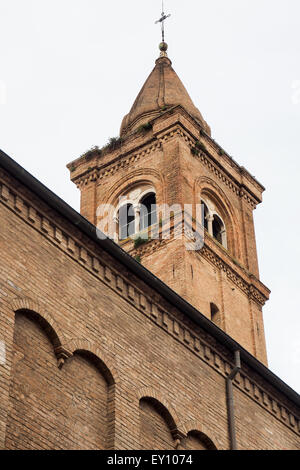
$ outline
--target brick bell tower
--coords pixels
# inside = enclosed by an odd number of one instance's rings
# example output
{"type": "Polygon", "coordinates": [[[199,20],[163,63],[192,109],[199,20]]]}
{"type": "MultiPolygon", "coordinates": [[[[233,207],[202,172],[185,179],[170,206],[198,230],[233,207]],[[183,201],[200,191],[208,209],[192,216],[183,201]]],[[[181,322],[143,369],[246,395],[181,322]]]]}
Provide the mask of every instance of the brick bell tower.
{"type": "MultiPolygon", "coordinates": [[[[262,362],[267,363],[262,307],[268,299],[270,291],[260,282],[253,217],[253,211],[262,200],[263,186],[244,168],[237,163],[212,139],[210,129],[188,94],[184,86],[172,67],[172,63],[167,54],[167,45],[164,41],[160,46],[160,57],[137,97],[129,113],[123,119],[119,138],[113,139],[102,149],[94,148],[68,165],[72,180],[81,191],[81,214],[94,224],[98,224],[97,209],[101,204],[111,204],[115,210],[109,215],[118,221],[118,232],[115,236],[115,241],[157,276],[262,362]],[[155,205],[192,205],[194,215],[196,205],[201,204],[204,209],[204,246],[195,252],[186,249],[186,237],[164,239],[165,220],[155,212],[155,205]],[[157,239],[140,240],[139,233],[148,231],[155,224],[159,234],[157,239]],[[146,210],[141,213],[141,203],[146,210]]],[[[171,236],[175,225],[171,223],[171,236]]]]}

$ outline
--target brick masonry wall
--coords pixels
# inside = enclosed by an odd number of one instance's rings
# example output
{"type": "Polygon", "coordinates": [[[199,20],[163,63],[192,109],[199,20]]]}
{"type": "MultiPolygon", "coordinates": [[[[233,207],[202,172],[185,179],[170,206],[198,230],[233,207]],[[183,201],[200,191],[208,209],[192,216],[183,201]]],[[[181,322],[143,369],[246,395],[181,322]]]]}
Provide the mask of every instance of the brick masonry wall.
{"type": "Polygon", "coordinates": [[[274,450],[275,449],[279,450],[300,449],[300,440],[297,442],[291,434],[287,433],[283,440],[280,430],[280,426],[276,418],[269,414],[262,413],[259,406],[253,402],[249,401],[239,390],[235,391],[236,423],[237,440],[238,448],[241,449],[274,450]]]}
{"type": "MultiPolygon", "coordinates": [[[[2,261],[0,269],[0,338],[6,345],[6,361],[0,365],[1,402],[0,407],[0,444],[2,448],[95,448],[136,449],[146,446],[161,447],[166,435],[174,448],[179,445],[200,446],[212,442],[219,449],[229,449],[229,444],[225,389],[225,380],[232,365],[232,355],[155,292],[130,273],[121,265],[27,190],[0,170],[0,215],[1,219],[0,242],[2,261]],[[153,407],[140,407],[141,400],[147,396],[160,403],[160,419],[153,407]],[[159,427],[159,441],[146,425],[147,421],[159,427]],[[184,441],[192,431],[198,431],[197,445],[193,437],[188,445],[184,441]],[[166,409],[175,424],[174,430],[162,409],[166,409]],[[86,434],[76,431],[81,425],[85,426],[86,434]],[[28,317],[27,311],[37,312],[33,319],[28,317]],[[38,435],[37,422],[41,427],[38,435]]],[[[237,411],[239,447],[247,449],[262,445],[258,438],[262,433],[262,424],[266,428],[263,442],[271,448],[299,449],[299,423],[295,405],[250,371],[242,367],[242,373],[234,388],[237,411]],[[246,416],[251,416],[251,426],[244,426],[246,416]]]]}
{"type": "Polygon", "coordinates": [[[122,246],[134,256],[138,254],[145,266],[210,319],[210,303],[215,303],[221,312],[222,328],[262,362],[267,364],[267,358],[262,313],[262,306],[268,297],[269,291],[260,284],[253,216],[254,205],[261,199],[262,188],[242,175],[241,170],[224,156],[220,156],[210,141],[200,138],[209,153],[199,152],[199,155],[192,155],[191,149],[195,140],[199,139],[199,129],[187,119],[184,111],[178,111],[177,115],[163,116],[155,120],[153,130],[145,135],[137,134],[129,138],[121,149],[86,163],[84,159],[76,163],[77,168],[71,178],[79,184],[81,192],[81,213],[95,224],[96,207],[107,202],[116,206],[120,196],[146,182],[155,187],[158,205],[165,204],[191,204],[195,209],[195,204],[200,204],[202,199],[209,198],[213,201],[226,225],[228,242],[228,250],[223,249],[215,243],[212,237],[206,236],[207,242],[212,252],[217,254],[220,260],[217,266],[200,251],[197,255],[186,252],[185,247],[186,240],[177,240],[147,252],[147,246],[134,252],[128,243],[122,246]],[[249,294],[253,281],[258,291],[262,288],[263,295],[258,293],[259,300],[253,304],[249,294]],[[246,187],[256,196],[252,199],[245,195],[246,187]],[[240,275],[244,281],[240,284],[231,280],[240,275]],[[229,267],[233,274],[224,273],[229,267]]]}
{"type": "Polygon", "coordinates": [[[140,438],[141,448],[145,450],[149,449],[158,450],[174,450],[174,441],[168,425],[161,412],[155,408],[156,407],[146,399],[142,399],[140,402],[140,438]]]}
{"type": "Polygon", "coordinates": [[[78,449],[82,448],[97,449],[105,449],[108,432],[107,414],[108,406],[108,385],[100,372],[85,358],[78,354],[69,359],[62,370],[58,369],[52,345],[41,327],[24,313],[16,313],[13,348],[13,363],[10,388],[10,407],[7,422],[5,448],[10,449],[78,449]]]}

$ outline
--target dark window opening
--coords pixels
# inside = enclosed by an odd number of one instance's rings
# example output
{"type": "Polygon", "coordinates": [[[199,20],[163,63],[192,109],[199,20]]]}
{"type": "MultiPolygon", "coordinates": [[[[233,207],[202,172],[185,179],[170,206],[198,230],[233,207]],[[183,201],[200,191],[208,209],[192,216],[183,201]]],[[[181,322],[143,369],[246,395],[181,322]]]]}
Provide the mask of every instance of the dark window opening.
{"type": "Polygon", "coordinates": [[[123,206],[122,206],[119,211],[119,238],[122,240],[127,238],[135,233],[135,218],[133,206],[131,204],[127,204],[123,206]]]}
{"type": "Polygon", "coordinates": [[[216,325],[220,327],[221,325],[221,321],[220,323],[221,318],[220,317],[220,312],[217,306],[213,303],[211,303],[210,306],[211,321],[216,324],[216,325]]]}
{"type": "Polygon", "coordinates": [[[147,228],[148,227],[157,223],[156,197],[154,193],[150,193],[145,196],[141,201],[140,222],[140,229],[142,230],[147,228]]]}
{"type": "Polygon", "coordinates": [[[202,201],[201,203],[202,205],[202,224],[207,231],[208,229],[208,217],[209,213],[207,205],[202,201]]]}
{"type": "Polygon", "coordinates": [[[213,237],[221,244],[222,244],[222,240],[223,224],[220,218],[216,215],[214,215],[213,226],[213,237]]]}

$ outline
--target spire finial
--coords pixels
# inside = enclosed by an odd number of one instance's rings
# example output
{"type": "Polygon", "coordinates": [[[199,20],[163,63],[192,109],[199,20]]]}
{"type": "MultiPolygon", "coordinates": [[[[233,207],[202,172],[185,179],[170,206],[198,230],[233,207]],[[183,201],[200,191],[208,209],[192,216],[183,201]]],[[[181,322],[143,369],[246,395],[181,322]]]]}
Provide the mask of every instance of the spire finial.
{"type": "Polygon", "coordinates": [[[167,52],[168,46],[165,42],[165,33],[164,24],[165,20],[171,16],[171,14],[166,15],[164,11],[164,1],[162,0],[162,11],[161,18],[154,23],[156,24],[161,23],[162,37],[162,41],[160,45],[159,44],[159,48],[161,52],[161,57],[167,57],[167,52]]]}

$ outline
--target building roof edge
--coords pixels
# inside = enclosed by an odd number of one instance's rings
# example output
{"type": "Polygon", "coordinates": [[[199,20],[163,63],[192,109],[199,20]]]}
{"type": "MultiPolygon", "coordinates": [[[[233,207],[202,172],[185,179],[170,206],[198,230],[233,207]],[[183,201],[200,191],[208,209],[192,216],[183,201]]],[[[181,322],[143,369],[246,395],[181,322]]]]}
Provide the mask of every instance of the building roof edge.
{"type": "Polygon", "coordinates": [[[102,240],[97,236],[97,228],[64,201],[28,172],[19,164],[1,150],[0,151],[0,166],[27,187],[54,210],[58,212],[72,224],[78,228],[95,242],[103,249],[116,259],[143,281],[154,289],[173,305],[192,320],[223,345],[233,352],[239,349],[241,356],[241,360],[264,378],[270,384],[292,401],[295,405],[300,406],[300,395],[284,382],[263,364],[259,361],[228,335],[209,320],[201,313],[127,253],[121,247],[111,240],[107,238],[102,240]]]}

